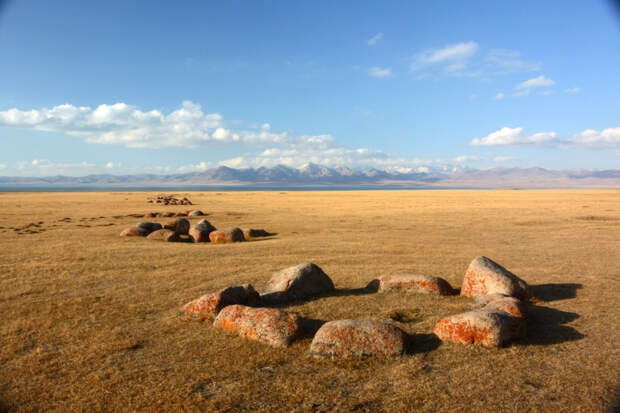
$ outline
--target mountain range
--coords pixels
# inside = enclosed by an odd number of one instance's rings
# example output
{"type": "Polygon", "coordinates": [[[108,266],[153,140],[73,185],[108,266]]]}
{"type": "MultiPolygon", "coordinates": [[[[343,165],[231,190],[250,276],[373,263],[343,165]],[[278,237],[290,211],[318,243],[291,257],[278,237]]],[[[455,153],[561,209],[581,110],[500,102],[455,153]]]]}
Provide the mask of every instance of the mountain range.
{"type": "Polygon", "coordinates": [[[152,174],[119,175],[101,174],[82,176],[19,177],[9,176],[0,177],[0,188],[23,187],[61,187],[170,186],[237,186],[374,186],[467,187],[514,187],[533,188],[556,187],[593,187],[620,188],[620,169],[600,170],[552,170],[535,167],[529,168],[454,169],[450,170],[444,169],[417,171],[404,171],[371,169],[359,171],[344,167],[330,168],[314,164],[309,164],[297,169],[282,165],[271,167],[247,168],[238,169],[222,166],[197,172],[162,175],[152,174]]]}

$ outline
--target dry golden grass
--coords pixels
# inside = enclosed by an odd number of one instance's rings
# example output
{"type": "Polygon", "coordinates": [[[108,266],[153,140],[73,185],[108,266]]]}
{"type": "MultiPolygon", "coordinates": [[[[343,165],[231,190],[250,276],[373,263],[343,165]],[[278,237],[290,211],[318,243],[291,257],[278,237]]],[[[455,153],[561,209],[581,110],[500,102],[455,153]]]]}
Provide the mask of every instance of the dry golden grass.
{"type": "Polygon", "coordinates": [[[0,410],[17,411],[353,411],[606,411],[616,407],[620,362],[620,191],[427,191],[275,192],[192,192],[187,195],[216,227],[247,226],[279,233],[271,239],[230,245],[172,244],[118,236],[123,228],[140,220],[127,215],[185,208],[146,203],[149,192],[67,193],[0,193],[0,314],[0,410]],[[311,338],[303,338],[284,351],[214,330],[209,323],[179,321],[178,306],[202,294],[250,281],[259,290],[274,271],[306,261],[320,265],[336,284],[339,293],[287,307],[311,319],[369,318],[389,320],[394,309],[407,316],[393,322],[415,336],[411,352],[400,360],[339,362],[314,360],[306,356],[311,338]],[[440,297],[401,293],[365,294],[359,289],[381,273],[408,272],[442,276],[458,289],[469,261],[480,254],[491,257],[533,285],[536,296],[527,338],[499,350],[437,342],[430,332],[440,317],[466,310],[469,300],[458,296],[440,297]]]}

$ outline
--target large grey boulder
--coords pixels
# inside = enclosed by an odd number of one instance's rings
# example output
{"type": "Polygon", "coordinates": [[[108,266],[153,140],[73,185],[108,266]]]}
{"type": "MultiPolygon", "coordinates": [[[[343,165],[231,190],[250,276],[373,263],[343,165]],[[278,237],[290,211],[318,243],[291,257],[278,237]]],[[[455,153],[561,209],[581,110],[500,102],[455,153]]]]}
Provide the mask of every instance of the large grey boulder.
{"type": "Polygon", "coordinates": [[[303,263],[296,266],[290,267],[282,270],[271,277],[263,291],[261,298],[266,303],[276,303],[307,299],[336,289],[330,277],[325,274],[321,268],[312,263],[303,263]]]}

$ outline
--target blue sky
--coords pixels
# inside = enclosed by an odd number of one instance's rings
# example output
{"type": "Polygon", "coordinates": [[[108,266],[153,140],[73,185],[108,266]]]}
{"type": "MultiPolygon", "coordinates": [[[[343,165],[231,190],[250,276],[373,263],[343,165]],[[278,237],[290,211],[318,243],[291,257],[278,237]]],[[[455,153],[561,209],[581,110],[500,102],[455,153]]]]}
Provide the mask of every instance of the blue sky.
{"type": "Polygon", "coordinates": [[[333,166],[406,170],[506,167],[587,168],[620,168],[620,16],[609,1],[430,2],[292,1],[161,2],[153,1],[69,1],[57,2],[22,0],[6,2],[0,10],[0,175],[83,175],[91,173],[170,173],[196,171],[220,165],[240,167],[283,164],[298,167],[309,162],[333,166]]]}

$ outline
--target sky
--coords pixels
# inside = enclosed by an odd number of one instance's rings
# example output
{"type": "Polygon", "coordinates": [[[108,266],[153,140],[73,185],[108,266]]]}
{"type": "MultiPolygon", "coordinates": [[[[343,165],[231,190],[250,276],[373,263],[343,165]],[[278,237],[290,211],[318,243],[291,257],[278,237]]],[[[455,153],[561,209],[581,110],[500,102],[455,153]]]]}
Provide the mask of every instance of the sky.
{"type": "Polygon", "coordinates": [[[298,167],[311,162],[322,165],[407,172],[469,168],[518,167],[620,169],[620,12],[613,1],[552,0],[546,1],[234,1],[65,1],[0,0],[0,176],[26,176],[195,172],[223,165],[237,168],[282,165],[298,167]]]}

